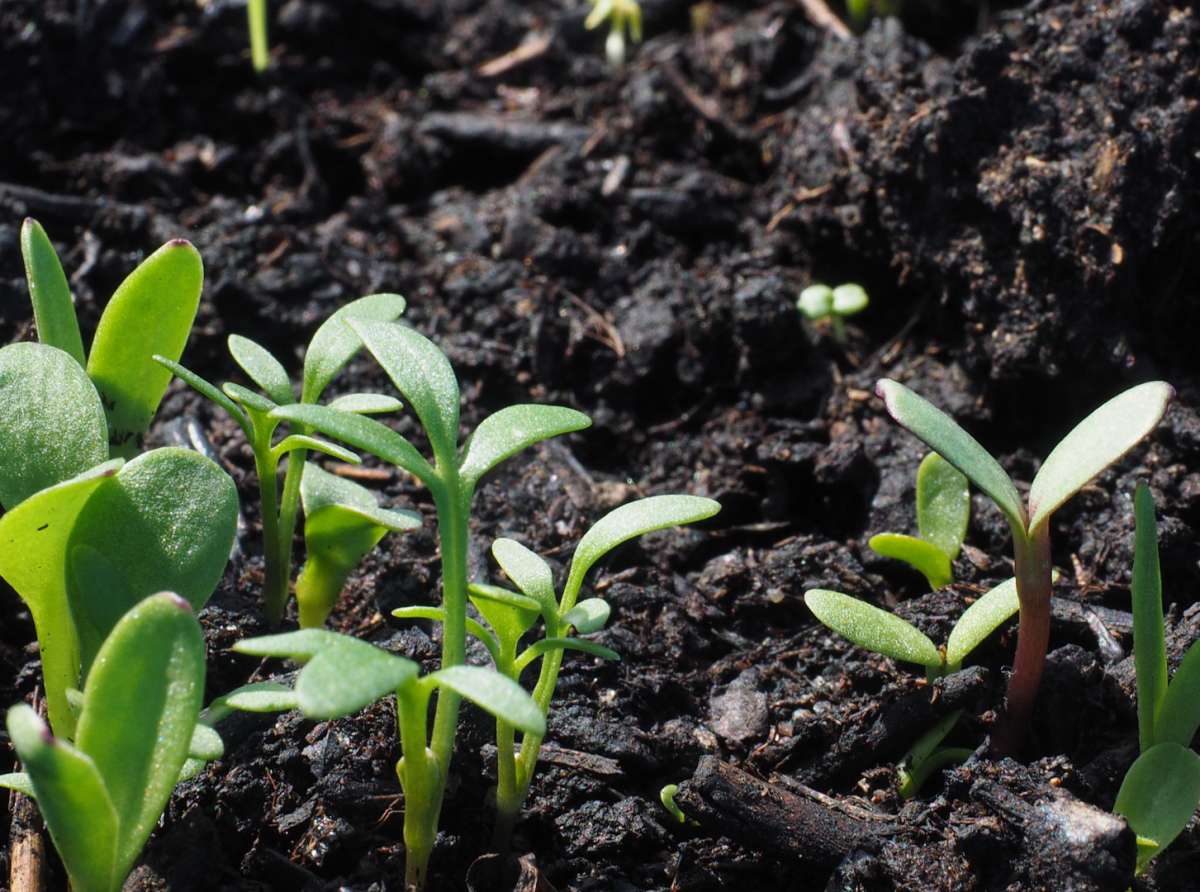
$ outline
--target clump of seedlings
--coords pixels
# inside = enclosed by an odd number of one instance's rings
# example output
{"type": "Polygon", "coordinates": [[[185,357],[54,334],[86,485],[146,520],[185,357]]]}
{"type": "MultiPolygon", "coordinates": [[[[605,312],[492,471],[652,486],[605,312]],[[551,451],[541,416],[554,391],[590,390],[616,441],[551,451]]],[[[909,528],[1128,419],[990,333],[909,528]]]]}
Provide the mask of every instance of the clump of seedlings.
{"type": "Polygon", "coordinates": [[[1157,853],[1166,848],[1187,825],[1200,802],[1200,758],[1189,746],[1200,725],[1200,647],[1193,644],[1168,684],[1163,611],[1154,501],[1149,488],[1139,482],[1135,492],[1135,555],[1131,588],[1133,606],[1135,659],[1140,755],[1124,778],[1113,811],[1124,816],[1138,838],[1137,872],[1141,873],[1157,853]]]}
{"type": "Polygon", "coordinates": [[[1111,399],[1076,426],[1047,457],[1030,488],[1028,509],[1007,473],[989,453],[946,414],[894,380],[880,380],[876,389],[893,418],[943,457],[995,502],[1008,521],[1013,535],[1017,593],[1021,610],[1017,651],[1009,681],[1005,722],[992,739],[998,753],[1011,753],[1022,740],[1040,684],[1050,631],[1051,568],[1049,520],[1054,511],[1137,444],[1159,423],[1175,391],[1163,381],[1138,385],[1111,399]]]}
{"type": "Polygon", "coordinates": [[[642,25],[642,10],[637,0],[593,0],[593,7],[584,24],[586,28],[591,29],[598,27],[607,20],[611,22],[605,46],[607,62],[614,68],[623,68],[626,58],[626,33],[634,44],[641,43],[643,34],[642,25]]]}
{"type": "Polygon", "coordinates": [[[916,496],[919,537],[890,533],[876,534],[867,543],[875,553],[905,561],[925,576],[934,591],[954,581],[952,562],[960,554],[970,517],[970,498],[967,478],[935,452],[931,452],[923,460],[918,470],[916,496]]]}
{"type": "Polygon", "coordinates": [[[821,284],[811,285],[800,293],[796,306],[809,321],[816,322],[828,320],[834,339],[840,344],[844,345],[849,341],[843,318],[858,313],[868,306],[869,301],[865,290],[857,284],[847,283],[834,288],[821,284]]]}

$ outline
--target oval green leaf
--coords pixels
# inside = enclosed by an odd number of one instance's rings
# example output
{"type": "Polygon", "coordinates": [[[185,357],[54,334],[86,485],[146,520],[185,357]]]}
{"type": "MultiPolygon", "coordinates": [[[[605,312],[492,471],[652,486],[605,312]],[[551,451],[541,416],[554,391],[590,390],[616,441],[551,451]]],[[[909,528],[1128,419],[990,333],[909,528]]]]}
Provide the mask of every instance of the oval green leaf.
{"type": "Polygon", "coordinates": [[[345,636],[329,631],[318,629],[307,629],[294,632],[244,639],[235,643],[231,648],[236,652],[256,656],[286,658],[301,660],[308,660],[325,650],[334,649],[341,645],[345,636]]]}
{"type": "Polygon", "coordinates": [[[608,621],[611,609],[607,602],[599,598],[589,598],[580,602],[562,617],[562,627],[574,626],[579,634],[590,634],[601,630],[608,621]]]}
{"type": "Polygon", "coordinates": [[[483,474],[517,452],[543,439],[588,427],[592,420],[586,415],[570,408],[528,404],[507,407],[485,418],[478,426],[464,445],[460,459],[460,475],[468,485],[474,485],[483,474]]]}
{"type": "Polygon", "coordinates": [[[930,452],[922,462],[918,471],[916,497],[920,537],[938,547],[952,560],[958,557],[968,527],[970,512],[970,498],[967,478],[952,465],[935,452],[930,452]]]}
{"type": "Polygon", "coordinates": [[[328,405],[332,408],[362,414],[374,414],[395,411],[402,408],[402,403],[393,397],[381,394],[369,393],[355,393],[341,396],[331,401],[328,405]]]}
{"type": "Polygon", "coordinates": [[[841,593],[827,590],[814,589],[805,593],[804,599],[807,606],[822,623],[860,647],[899,660],[935,668],[942,666],[942,658],[932,641],[908,622],[888,612],[841,593]]]}
{"type": "Polygon", "coordinates": [[[220,758],[224,755],[224,743],[219,734],[208,725],[198,722],[194,727],[188,754],[189,759],[198,759],[204,761],[210,761],[220,758]]]}
{"type": "Polygon", "coordinates": [[[953,571],[949,556],[935,544],[918,538],[900,534],[885,533],[875,535],[868,541],[868,545],[872,550],[881,555],[902,560],[909,564],[924,575],[932,589],[936,590],[953,582],[953,571]]]}
{"type": "Polygon", "coordinates": [[[296,681],[295,691],[299,708],[309,717],[326,720],[353,714],[417,677],[419,669],[416,663],[355,638],[341,636],[338,645],[318,652],[302,669],[296,681]]]}
{"type": "Polygon", "coordinates": [[[287,372],[275,357],[266,349],[253,340],[237,335],[231,335],[228,340],[228,347],[233,358],[252,380],[269,395],[274,402],[282,405],[296,402],[287,372]]]}
{"type": "Polygon", "coordinates": [[[530,628],[540,615],[540,606],[532,599],[496,586],[473,584],[468,587],[470,599],[494,631],[498,642],[504,651],[514,652],[521,636],[530,628]]]}
{"type": "Polygon", "coordinates": [[[512,582],[527,596],[539,604],[544,617],[556,619],[559,607],[554,588],[553,574],[548,564],[534,552],[514,540],[502,538],[493,541],[492,552],[498,563],[512,582]]]}
{"type": "Polygon", "coordinates": [[[21,232],[21,247],[39,342],[64,350],[83,368],[86,362],[79,326],[67,279],[52,243],[39,223],[28,217],[23,224],[21,232]]]}
{"type": "Polygon", "coordinates": [[[447,688],[472,701],[489,713],[507,722],[523,733],[542,736],[547,732],[545,716],[529,694],[515,681],[494,671],[477,667],[460,665],[440,670],[430,675],[428,679],[441,688],[447,688]]]}
{"type": "Polygon", "coordinates": [[[404,298],[396,294],[377,294],[364,297],[344,306],[329,317],[315,333],[305,355],[302,403],[315,403],[326,387],[349,360],[363,346],[362,339],[344,323],[349,317],[391,323],[403,313],[406,305],[404,298]]]}
{"type": "Polygon", "coordinates": [[[242,686],[215,700],[201,713],[200,721],[210,726],[214,726],[236,710],[252,712],[285,712],[296,708],[296,697],[291,687],[274,682],[259,682],[242,686]]]}
{"type": "Polygon", "coordinates": [[[946,649],[946,661],[951,671],[957,671],[965,657],[1001,625],[1018,612],[1019,606],[1015,577],[995,586],[969,606],[951,632],[946,649]]]}
{"type": "Polygon", "coordinates": [[[1200,803],[1200,755],[1174,742],[1162,742],[1146,751],[1133,764],[1124,778],[1113,811],[1123,816],[1137,836],[1154,842],[1158,848],[1139,853],[1137,871],[1141,872],[1155,852],[1167,847],[1186,826],[1200,803]]]}

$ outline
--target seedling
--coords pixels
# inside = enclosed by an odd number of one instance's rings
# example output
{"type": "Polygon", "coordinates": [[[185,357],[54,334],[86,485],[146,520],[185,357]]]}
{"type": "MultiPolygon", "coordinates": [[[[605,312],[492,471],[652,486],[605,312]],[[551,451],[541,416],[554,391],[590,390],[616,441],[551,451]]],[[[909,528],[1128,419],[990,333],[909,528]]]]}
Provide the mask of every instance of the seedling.
{"type": "Polygon", "coordinates": [[[957,723],[964,710],[959,709],[946,716],[920,738],[897,765],[898,792],[906,799],[915,798],[921,787],[934,771],[952,764],[960,764],[970,757],[974,751],[968,748],[940,746],[941,742],[957,723]]]}
{"type": "Polygon", "coordinates": [[[970,502],[967,478],[936,453],[931,451],[923,460],[918,471],[916,496],[919,538],[899,534],[885,533],[874,536],[868,542],[869,547],[878,554],[903,560],[925,575],[932,589],[936,590],[953,582],[952,562],[960,552],[969,520],[970,502]]]}
{"type": "Polygon", "coordinates": [[[394,691],[402,756],[396,771],[405,794],[406,889],[422,888],[436,833],[448,765],[426,746],[429,700],[435,689],[467,698],[512,727],[539,738],[545,733],[545,714],[516,682],[492,670],[462,665],[448,667],[420,678],[418,664],[355,638],[322,630],[310,629],[286,634],[245,640],[234,646],[238,652],[261,656],[283,657],[307,661],[296,678],[292,704],[276,699],[274,706],[293,705],[310,717],[325,720],[350,715],[394,691]]]}
{"type": "Polygon", "coordinates": [[[1113,811],[1124,816],[1138,838],[1137,872],[1142,872],[1156,853],[1167,847],[1188,823],[1200,802],[1200,756],[1188,748],[1200,724],[1200,647],[1192,646],[1168,684],[1158,547],[1153,498],[1147,486],[1139,483],[1135,492],[1135,555],[1131,588],[1133,608],[1140,755],[1125,776],[1113,811]]]}
{"type": "Polygon", "coordinates": [[[992,739],[998,753],[1011,753],[1022,740],[1040,684],[1050,631],[1051,566],[1049,520],[1054,511],[1137,444],[1159,423],[1175,391],[1163,381],[1139,385],[1110,400],[1077,425],[1049,454],[1030,487],[1028,511],[1011,479],[994,458],[947,415],[896,381],[880,380],[876,388],[893,418],[947,460],[996,503],[1009,522],[1013,538],[1020,620],[1017,651],[1009,681],[1007,717],[992,739]]]}
{"type": "Polygon", "coordinates": [[[663,787],[660,791],[660,801],[669,814],[680,824],[685,826],[698,827],[700,822],[688,817],[677,804],[675,800],[675,795],[678,789],[678,784],[670,784],[663,787]]]}
{"type": "MultiPolygon", "coordinates": [[[[519,683],[521,672],[540,657],[543,664],[532,696],[543,716],[547,716],[557,681],[564,649],[573,649],[605,659],[620,659],[612,650],[579,638],[568,637],[572,628],[584,635],[602,630],[610,614],[609,604],[599,597],[577,601],[583,580],[596,561],[619,544],[650,531],[706,519],[719,511],[720,505],[711,499],[679,495],[653,497],[617,508],[595,524],[578,544],[561,598],[555,596],[552,571],[541,557],[516,541],[502,538],[493,542],[493,556],[521,594],[491,585],[470,585],[470,597],[490,628],[468,618],[466,629],[486,645],[499,673],[519,683]],[[519,641],[541,615],[546,635],[518,654],[519,641]]],[[[526,735],[516,755],[514,726],[498,716],[496,729],[498,757],[497,816],[492,848],[498,852],[507,848],[516,818],[526,798],[542,742],[542,735],[526,735]]],[[[427,618],[445,622],[446,612],[439,608],[414,607],[397,610],[392,615],[402,618],[427,618]]]]}
{"type": "Polygon", "coordinates": [[[608,19],[611,23],[609,33],[605,44],[607,62],[614,68],[623,68],[626,58],[626,47],[625,36],[627,31],[631,41],[636,44],[642,42],[642,10],[637,0],[593,0],[593,7],[584,24],[586,29],[594,29],[608,19]]]}
{"type": "Polygon", "coordinates": [[[267,0],[247,0],[248,25],[252,63],[256,71],[261,73],[268,68],[270,61],[267,34],[267,0]]]}
{"type": "MultiPolygon", "coordinates": [[[[357,455],[339,446],[314,438],[298,419],[291,424],[291,434],[273,446],[273,436],[282,419],[273,412],[279,407],[297,404],[286,370],[265,348],[250,339],[234,335],[228,341],[232,357],[267,396],[229,382],[220,390],[167,356],[155,357],[161,365],[226,410],[241,428],[254,454],[260,493],[264,546],[264,593],[268,618],[278,621],[283,615],[289,592],[293,538],[307,451],[312,448],[353,464],[361,463],[357,455]],[[281,498],[278,492],[278,467],[285,454],[289,459],[281,498]]],[[[359,299],[334,312],[315,334],[305,355],[301,405],[315,404],[327,386],[362,345],[362,341],[344,322],[355,317],[390,322],[402,313],[406,304],[400,295],[380,294],[359,299]]],[[[333,404],[358,413],[391,411],[401,406],[395,399],[377,394],[352,394],[335,400],[333,404]]],[[[329,611],[314,607],[305,610],[302,619],[320,626],[329,611]]],[[[314,603],[328,601],[327,591],[313,597],[314,603]]]]}
{"type": "Polygon", "coordinates": [[[224,749],[217,733],[197,723],[205,681],[205,646],[202,632],[189,603],[176,595],[163,592],[142,601],[120,619],[100,649],[82,695],[76,695],[81,708],[74,744],[54,736],[27,704],[16,705],[8,711],[7,730],[26,773],[0,776],[0,785],[23,792],[35,798],[64,865],[74,892],[119,892],[163,810],[190,756],[208,759],[219,758],[224,749]]]}
{"type": "Polygon", "coordinates": [[[806,592],[804,598],[806,605],[823,624],[863,648],[898,660],[925,666],[927,678],[932,680],[960,670],[963,659],[1018,610],[1016,579],[1011,579],[991,589],[966,609],[952,630],[945,647],[938,648],[932,640],[910,623],[891,613],[839,592],[817,589],[806,592]]]}
{"type": "Polygon", "coordinates": [[[844,284],[834,288],[819,284],[809,286],[802,291],[797,302],[797,307],[806,318],[813,322],[828,318],[835,340],[840,344],[847,344],[848,338],[843,319],[866,308],[869,302],[865,289],[856,284],[844,284]]]}

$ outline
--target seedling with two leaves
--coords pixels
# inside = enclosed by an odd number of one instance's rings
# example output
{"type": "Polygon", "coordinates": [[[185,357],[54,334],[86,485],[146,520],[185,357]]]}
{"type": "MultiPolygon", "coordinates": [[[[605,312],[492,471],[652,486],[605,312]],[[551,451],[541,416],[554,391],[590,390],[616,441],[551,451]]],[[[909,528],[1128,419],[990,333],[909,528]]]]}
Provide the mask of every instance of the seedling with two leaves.
{"type": "MultiPolygon", "coordinates": [[[[282,617],[289,594],[293,538],[300,498],[306,494],[308,550],[312,567],[296,586],[302,628],[321,626],[332,609],[350,571],[387,531],[406,532],[420,526],[420,518],[413,513],[378,510],[371,492],[346,479],[336,484],[318,471],[304,487],[307,450],[314,449],[355,465],[360,463],[359,457],[345,448],[311,436],[301,419],[289,418],[292,433],[274,444],[274,434],[284,418],[275,411],[281,407],[314,405],[336,375],[362,346],[361,339],[344,321],[353,318],[391,322],[403,312],[406,303],[400,295],[380,294],[357,299],[331,315],[315,334],[305,355],[301,397],[297,402],[286,369],[265,348],[250,339],[232,334],[228,345],[233,358],[266,395],[230,382],[220,390],[167,356],[156,357],[160,364],[227,411],[240,426],[254,454],[259,485],[264,543],[264,590],[268,617],[274,621],[282,617]],[[285,454],[289,459],[281,497],[278,490],[278,468],[285,454]]],[[[352,413],[388,412],[401,407],[395,398],[366,393],[342,396],[330,405],[352,413]]]]}
{"type": "Polygon", "coordinates": [[[968,482],[965,476],[935,452],[931,452],[922,461],[918,470],[916,496],[919,537],[890,533],[876,534],[867,543],[875,553],[905,561],[925,576],[934,591],[953,582],[952,562],[960,553],[969,520],[970,502],[968,482]]]}
{"type": "Polygon", "coordinates": [[[594,29],[607,20],[611,22],[609,33],[606,39],[606,58],[610,66],[618,69],[624,66],[626,58],[626,32],[634,44],[641,43],[643,34],[642,23],[642,11],[638,0],[593,0],[593,7],[584,24],[586,29],[594,29]]]}
{"type": "Polygon", "coordinates": [[[1125,776],[1113,812],[1123,815],[1138,837],[1137,870],[1140,874],[1159,851],[1166,848],[1187,825],[1200,803],[1200,758],[1189,746],[1200,725],[1200,646],[1192,645],[1168,684],[1161,586],[1154,502],[1148,487],[1139,483],[1135,492],[1135,555],[1131,591],[1132,595],[1140,754],[1125,776]]]}
{"type": "Polygon", "coordinates": [[[828,285],[818,284],[807,287],[800,293],[796,306],[805,317],[812,322],[828,321],[835,341],[842,345],[848,344],[848,335],[845,326],[844,317],[858,313],[868,306],[869,300],[865,290],[857,284],[848,283],[832,288],[828,285]]]}
{"type": "Polygon", "coordinates": [[[896,381],[881,380],[876,387],[892,417],[942,456],[994,501],[1009,522],[1013,539],[1020,618],[1017,652],[1009,680],[1007,713],[1005,722],[993,737],[993,745],[999,753],[1011,753],[1022,740],[1040,684],[1050,632],[1051,566],[1049,521],[1054,511],[1148,435],[1160,421],[1175,391],[1163,381],[1138,385],[1111,399],[1076,426],[1047,457],[1030,488],[1028,510],[1008,474],[984,448],[947,415],[896,381]]]}

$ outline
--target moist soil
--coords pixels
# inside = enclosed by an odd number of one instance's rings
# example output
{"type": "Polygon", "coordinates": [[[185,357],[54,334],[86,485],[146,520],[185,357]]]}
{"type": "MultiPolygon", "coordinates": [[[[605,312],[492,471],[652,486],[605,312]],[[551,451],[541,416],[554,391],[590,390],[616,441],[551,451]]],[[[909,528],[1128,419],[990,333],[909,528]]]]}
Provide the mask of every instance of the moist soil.
{"type": "MultiPolygon", "coordinates": [[[[501,582],[488,546],[499,535],[523,541],[564,573],[575,541],[608,509],[642,495],[685,492],[716,498],[723,511],[705,524],[643,536],[593,570],[587,588],[613,605],[613,622],[594,640],[621,653],[620,663],[568,657],[550,718],[547,744],[509,859],[486,859],[495,756],[485,715],[465,707],[429,885],[430,890],[1128,890],[1134,837],[1108,810],[1137,747],[1129,607],[1134,483],[1148,482],[1157,500],[1172,666],[1200,633],[1200,415],[1200,227],[1200,23],[1192,3],[1132,0],[996,8],[963,0],[916,0],[857,40],[836,35],[800,2],[645,2],[646,39],[621,72],[605,66],[602,35],[584,29],[585,7],[537,0],[295,0],[271,4],[273,66],[257,78],[248,62],[243,6],[226,0],[3,0],[0,16],[0,341],[34,338],[18,243],[21,218],[38,217],[61,250],[87,336],[114,287],[151,249],[179,235],[195,242],[208,268],[203,303],[184,363],[211,380],[241,380],[224,344],[231,332],[258,339],[298,374],[304,345],[328,313],[358,295],[392,290],[408,297],[406,320],[446,351],[462,384],[463,433],[501,406],[530,401],[576,406],[594,419],[590,429],[527,449],[488,477],[475,495],[471,562],[475,580],[501,582]],[[878,531],[915,532],[913,493],[922,446],[887,418],[873,384],[885,375],[905,382],[954,415],[1026,483],[1059,438],[1101,401],[1140,380],[1168,379],[1179,396],[1156,433],[1054,515],[1053,560],[1060,573],[1050,659],[1029,738],[1016,761],[986,757],[1016,639],[1011,621],[944,682],[852,646],[817,623],[801,599],[810,587],[833,588],[902,613],[940,642],[965,606],[1012,572],[1010,535],[998,510],[978,494],[954,586],[930,595],[921,576],[865,547],[878,531]],[[897,796],[894,766],[923,729],[958,707],[966,713],[947,742],[978,751],[964,766],[935,774],[912,802],[897,796]],[[806,284],[863,284],[872,298],[840,343],[826,325],[801,322],[793,301],[806,284]],[[676,824],[657,800],[668,782],[698,826],[676,824]]],[[[386,700],[355,717],[322,724],[298,716],[239,715],[221,724],[227,754],[177,790],[127,890],[401,890],[404,881],[394,704],[386,700]]],[[[232,654],[237,639],[265,632],[256,477],[247,443],[229,418],[175,381],[149,439],[206,448],[238,482],[246,524],[228,571],[202,618],[209,646],[208,697],[289,669],[232,654]]],[[[368,460],[360,476],[388,505],[420,511],[425,529],[385,540],[354,576],[329,623],[436,668],[438,629],[391,619],[393,608],[438,602],[439,559],[432,499],[410,476],[368,460]]],[[[29,615],[11,591],[0,598],[0,685],[5,703],[36,699],[41,671],[29,615]]],[[[1200,834],[1191,826],[1136,888],[1197,889],[1200,834]]],[[[337,391],[392,389],[365,354],[334,384],[337,391]]],[[[44,888],[65,890],[65,873],[49,853],[44,888]]],[[[418,425],[402,412],[393,425],[423,447],[418,425]]]]}

